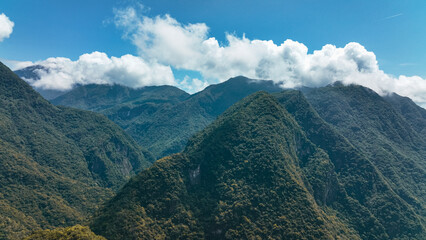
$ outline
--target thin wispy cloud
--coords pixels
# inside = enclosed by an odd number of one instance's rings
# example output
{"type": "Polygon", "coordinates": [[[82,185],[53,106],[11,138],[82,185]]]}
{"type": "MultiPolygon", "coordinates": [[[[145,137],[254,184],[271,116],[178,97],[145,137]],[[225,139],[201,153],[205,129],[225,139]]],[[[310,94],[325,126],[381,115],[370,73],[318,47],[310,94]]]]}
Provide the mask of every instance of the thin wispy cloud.
{"type": "Polygon", "coordinates": [[[407,62],[409,63],[400,63],[399,66],[414,66],[419,65],[415,63],[411,63],[407,62]]]}
{"type": "Polygon", "coordinates": [[[381,21],[386,20],[387,20],[399,17],[403,15],[403,13],[399,13],[394,15],[393,15],[380,19],[381,21]]]}

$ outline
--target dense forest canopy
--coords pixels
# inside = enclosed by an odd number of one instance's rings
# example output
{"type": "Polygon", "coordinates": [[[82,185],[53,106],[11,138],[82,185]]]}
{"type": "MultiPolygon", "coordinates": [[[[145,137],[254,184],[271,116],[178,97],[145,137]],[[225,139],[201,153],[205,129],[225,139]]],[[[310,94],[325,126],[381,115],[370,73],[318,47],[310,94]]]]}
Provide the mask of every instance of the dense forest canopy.
{"type": "Polygon", "coordinates": [[[0,193],[0,238],[13,239],[77,239],[110,239],[258,239],[275,238],[298,239],[425,239],[425,164],[426,148],[425,135],[426,111],[408,99],[394,94],[383,97],[364,87],[338,83],[320,88],[303,88],[299,90],[284,90],[270,81],[256,81],[242,77],[236,77],[192,95],[170,86],[149,87],[134,89],[117,85],[94,85],[81,86],[53,100],[57,107],[46,100],[2,64],[0,70],[0,159],[2,166],[0,178],[2,189],[0,193]],[[91,229],[74,224],[89,224],[91,229]],[[163,157],[151,166],[155,159],[163,157]],[[72,106],[83,110],[61,106],[72,106]]]}

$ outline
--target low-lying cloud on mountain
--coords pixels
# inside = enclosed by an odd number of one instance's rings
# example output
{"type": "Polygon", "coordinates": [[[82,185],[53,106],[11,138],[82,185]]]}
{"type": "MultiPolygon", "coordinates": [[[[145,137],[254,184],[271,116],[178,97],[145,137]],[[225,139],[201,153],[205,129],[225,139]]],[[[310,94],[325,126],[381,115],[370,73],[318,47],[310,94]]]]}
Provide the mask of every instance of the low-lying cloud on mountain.
{"type": "Polygon", "coordinates": [[[35,63],[49,67],[49,71],[40,71],[40,79],[32,82],[33,86],[52,89],[70,89],[74,84],[97,83],[118,83],[133,87],[168,84],[177,86],[191,92],[200,90],[209,84],[223,81],[238,74],[257,79],[272,79],[287,88],[303,86],[314,87],[323,86],[338,81],[348,84],[355,83],[371,88],[381,94],[394,92],[411,98],[420,105],[426,107],[426,80],[418,76],[393,76],[385,73],[380,69],[374,53],[366,50],[360,43],[352,42],[343,47],[337,47],[329,44],[308,54],[308,48],[302,43],[288,39],[278,45],[270,40],[254,40],[229,34],[226,35],[227,43],[221,44],[216,38],[209,36],[209,27],[205,23],[183,24],[168,15],[158,16],[152,18],[139,14],[138,10],[130,8],[115,10],[114,24],[123,31],[123,37],[129,40],[137,47],[139,56],[126,55],[119,58],[109,57],[104,53],[96,52],[82,55],[76,62],[65,58],[52,58],[35,63]],[[175,79],[172,69],[197,71],[202,75],[203,79],[175,79]]]}
{"type": "Polygon", "coordinates": [[[9,37],[12,33],[13,32],[14,22],[13,22],[3,13],[1,13],[0,16],[0,41],[1,43],[4,39],[9,38],[9,37]]]}
{"type": "Polygon", "coordinates": [[[71,89],[74,84],[84,84],[95,83],[100,84],[117,83],[128,86],[135,87],[139,87],[155,85],[176,85],[171,68],[168,66],[162,65],[155,62],[149,62],[139,57],[130,55],[124,55],[119,58],[115,57],[108,57],[106,53],[95,52],[81,55],[78,60],[74,61],[67,58],[49,58],[46,60],[34,63],[46,67],[45,69],[40,69],[36,70],[40,78],[35,80],[25,79],[37,88],[48,89],[66,90],[71,89]]]}

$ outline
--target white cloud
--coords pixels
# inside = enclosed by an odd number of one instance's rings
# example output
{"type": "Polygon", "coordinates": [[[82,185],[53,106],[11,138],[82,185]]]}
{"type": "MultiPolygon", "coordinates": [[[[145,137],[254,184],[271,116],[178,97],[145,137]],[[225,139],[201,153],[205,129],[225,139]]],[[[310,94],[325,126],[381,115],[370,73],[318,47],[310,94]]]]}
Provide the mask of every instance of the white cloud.
{"type": "Polygon", "coordinates": [[[139,87],[157,85],[176,85],[171,68],[168,66],[161,65],[155,62],[148,62],[139,57],[129,55],[125,55],[119,58],[115,57],[108,57],[105,53],[97,52],[81,55],[78,60],[74,61],[67,58],[49,58],[46,60],[37,62],[34,64],[46,67],[47,70],[41,69],[36,70],[41,79],[36,80],[26,79],[33,86],[44,89],[49,89],[66,90],[70,89],[76,84],[87,84],[91,83],[106,84],[116,83],[133,87],[139,87]]]}
{"type": "Polygon", "coordinates": [[[394,18],[399,17],[403,15],[403,13],[398,13],[400,14],[397,14],[389,16],[386,17],[381,19],[383,21],[384,20],[388,20],[394,18]]]}
{"type": "Polygon", "coordinates": [[[0,41],[1,43],[4,39],[9,38],[9,37],[13,31],[14,23],[3,13],[1,14],[0,15],[0,41]]]}
{"type": "MultiPolygon", "coordinates": [[[[338,81],[359,84],[371,88],[380,94],[394,92],[411,98],[419,104],[426,105],[426,80],[416,76],[412,77],[401,76],[395,77],[385,73],[379,69],[375,54],[366,50],[361,44],[353,42],[341,48],[331,45],[326,45],[321,49],[310,54],[307,47],[303,44],[292,40],[286,40],[278,45],[271,41],[248,39],[244,36],[240,38],[230,34],[226,34],[227,44],[221,44],[213,37],[208,34],[209,29],[204,23],[190,24],[181,24],[175,19],[168,15],[152,17],[140,16],[133,7],[115,11],[115,24],[124,31],[124,37],[130,39],[138,49],[139,55],[145,59],[154,59],[162,64],[169,65],[175,68],[196,71],[200,72],[204,79],[210,82],[223,81],[238,75],[243,75],[251,78],[264,79],[271,79],[277,82],[282,82],[283,87],[295,87],[302,86],[319,87],[338,81]]],[[[182,83],[187,85],[188,81],[182,83]]]]}
{"type": "Polygon", "coordinates": [[[207,81],[199,80],[201,79],[195,78],[191,79],[190,77],[186,75],[183,80],[179,82],[179,87],[183,90],[191,94],[201,91],[206,88],[209,84],[207,81]]]}
{"type": "MultiPolygon", "coordinates": [[[[125,55],[121,57],[108,57],[105,53],[95,52],[82,55],[76,62],[66,58],[52,58],[34,63],[47,67],[49,70],[37,70],[41,78],[37,80],[26,80],[38,88],[66,90],[77,84],[100,83],[117,83],[133,87],[139,87],[151,85],[174,85],[192,93],[203,89],[210,84],[220,82],[239,75],[255,79],[270,79],[287,88],[304,86],[319,87],[338,81],[348,84],[353,83],[368,87],[383,95],[393,92],[412,98],[418,104],[426,108],[426,80],[417,76],[393,76],[385,73],[380,69],[374,53],[366,50],[361,44],[353,42],[343,47],[327,45],[309,54],[306,45],[290,39],[278,44],[270,40],[250,40],[244,36],[238,37],[227,33],[225,44],[221,44],[213,37],[209,37],[209,30],[205,23],[189,24],[182,24],[168,15],[151,18],[139,15],[134,8],[115,11],[114,23],[124,31],[124,37],[130,39],[137,48],[140,56],[125,55]],[[187,76],[182,80],[175,80],[171,67],[180,70],[198,71],[202,77],[192,79],[187,76]]],[[[23,67],[29,63],[21,63],[23,67]]],[[[19,66],[20,62],[13,65],[19,66]]]]}
{"type": "Polygon", "coordinates": [[[0,57],[0,61],[10,68],[13,71],[28,67],[34,65],[34,62],[28,61],[18,61],[14,60],[2,59],[0,57]]]}

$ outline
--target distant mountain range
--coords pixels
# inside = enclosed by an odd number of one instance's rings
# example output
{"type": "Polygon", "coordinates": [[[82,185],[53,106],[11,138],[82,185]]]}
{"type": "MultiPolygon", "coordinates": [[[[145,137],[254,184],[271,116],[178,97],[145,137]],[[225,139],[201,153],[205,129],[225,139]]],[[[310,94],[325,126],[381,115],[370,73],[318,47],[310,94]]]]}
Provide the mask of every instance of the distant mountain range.
{"type": "MultiPolygon", "coordinates": [[[[94,233],[112,239],[426,239],[426,111],[407,98],[395,94],[383,97],[365,87],[337,83],[321,88],[302,88],[298,90],[284,90],[272,82],[236,77],[192,95],[172,86],[147,87],[136,89],[115,85],[94,85],[78,86],[52,100],[56,107],[43,99],[26,84],[3,66],[0,72],[0,142],[0,160],[3,166],[0,182],[0,237],[22,237],[33,229],[68,226],[80,223],[89,224],[94,233]],[[98,206],[98,210],[91,220],[85,220],[98,206]],[[106,115],[109,119],[85,110],[93,111],[106,115]],[[154,158],[162,158],[149,167],[154,158]],[[126,134],[110,120],[122,127],[126,134]],[[84,109],[77,110],[63,106],[84,109]]],[[[55,230],[59,234],[66,232],[95,236],[88,228],[76,227],[55,230]]],[[[32,236],[50,236],[50,232],[41,231],[32,236]]]]}

